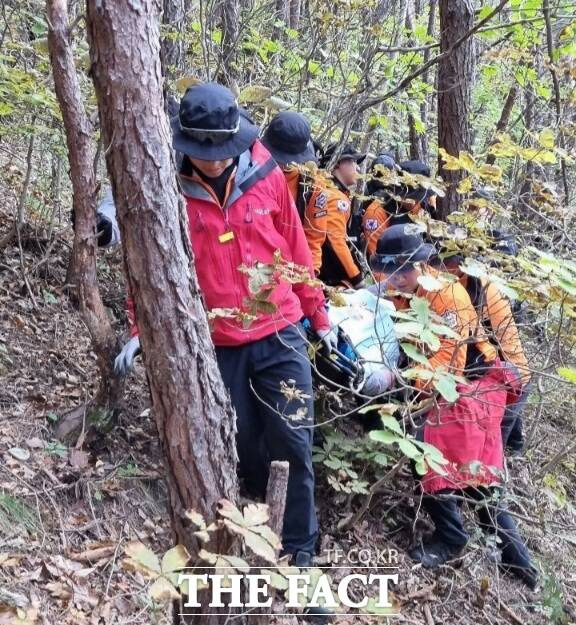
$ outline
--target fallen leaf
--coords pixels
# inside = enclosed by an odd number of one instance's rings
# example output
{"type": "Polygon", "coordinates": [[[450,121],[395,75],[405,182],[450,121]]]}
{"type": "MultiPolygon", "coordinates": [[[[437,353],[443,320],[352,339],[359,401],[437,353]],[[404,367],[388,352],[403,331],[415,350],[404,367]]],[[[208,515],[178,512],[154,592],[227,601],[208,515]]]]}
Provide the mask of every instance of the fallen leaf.
{"type": "Polygon", "coordinates": [[[30,457],[30,451],[27,450],[22,448],[14,447],[8,450],[11,455],[15,458],[21,461],[27,461],[30,457]]]}
{"type": "Polygon", "coordinates": [[[181,598],[180,595],[173,585],[164,577],[162,576],[157,579],[154,582],[148,589],[148,594],[157,602],[166,602],[181,598]]]}

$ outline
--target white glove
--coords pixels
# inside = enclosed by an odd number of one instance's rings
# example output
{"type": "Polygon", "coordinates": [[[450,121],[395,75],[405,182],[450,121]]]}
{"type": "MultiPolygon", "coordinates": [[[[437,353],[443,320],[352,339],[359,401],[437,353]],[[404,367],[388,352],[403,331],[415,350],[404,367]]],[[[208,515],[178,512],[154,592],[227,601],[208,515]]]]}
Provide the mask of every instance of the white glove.
{"type": "Polygon", "coordinates": [[[335,329],[329,328],[331,329],[324,329],[316,331],[316,333],[319,338],[324,345],[328,353],[330,353],[338,348],[338,340],[337,333],[335,329]]]}
{"type": "Polygon", "coordinates": [[[141,352],[139,337],[137,336],[131,338],[124,346],[116,358],[114,364],[114,370],[116,374],[121,377],[125,376],[133,367],[134,358],[141,352]]]}

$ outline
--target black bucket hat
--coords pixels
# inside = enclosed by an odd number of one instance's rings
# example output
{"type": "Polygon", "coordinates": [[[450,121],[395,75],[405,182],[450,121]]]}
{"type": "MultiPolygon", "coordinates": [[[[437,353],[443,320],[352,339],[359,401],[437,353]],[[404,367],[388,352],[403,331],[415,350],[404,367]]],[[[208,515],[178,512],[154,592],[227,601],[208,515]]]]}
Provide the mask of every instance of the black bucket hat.
{"type": "Polygon", "coordinates": [[[414,230],[414,224],[401,224],[389,227],[378,240],[376,252],[370,256],[370,267],[374,272],[389,274],[409,269],[412,263],[420,261],[428,262],[436,253],[434,245],[424,242],[422,235],[414,230]]]}
{"type": "Polygon", "coordinates": [[[399,171],[399,167],[392,156],[386,153],[382,153],[377,156],[373,161],[371,165],[372,171],[377,166],[382,166],[392,171],[399,171]]]}
{"type": "Polygon", "coordinates": [[[311,126],[304,116],[296,112],[286,111],[277,114],[270,122],[262,138],[262,142],[269,151],[276,162],[280,165],[286,165],[290,163],[303,163],[311,161],[316,162],[316,155],[314,146],[311,139],[311,126]]]}
{"type": "Polygon", "coordinates": [[[326,167],[332,159],[335,154],[338,154],[336,164],[344,160],[353,160],[358,163],[362,163],[366,157],[366,154],[361,153],[351,144],[345,144],[339,151],[338,144],[330,144],[324,152],[321,163],[322,167],[326,167]]]}
{"type": "Polygon", "coordinates": [[[401,169],[409,174],[427,176],[425,177],[430,177],[431,173],[431,169],[428,164],[420,160],[407,160],[399,163],[401,169]]]}
{"type": "Polygon", "coordinates": [[[174,149],[191,157],[207,161],[222,160],[238,156],[250,147],[258,137],[258,128],[251,123],[248,118],[241,110],[235,97],[229,89],[217,83],[207,83],[190,87],[186,92],[180,103],[178,115],[171,119],[174,149]]]}

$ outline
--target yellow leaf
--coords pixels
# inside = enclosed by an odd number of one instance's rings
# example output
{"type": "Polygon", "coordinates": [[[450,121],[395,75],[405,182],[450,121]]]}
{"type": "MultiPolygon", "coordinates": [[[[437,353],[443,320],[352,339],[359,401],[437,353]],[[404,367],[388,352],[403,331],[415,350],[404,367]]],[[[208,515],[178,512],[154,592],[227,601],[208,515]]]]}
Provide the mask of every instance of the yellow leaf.
{"type": "Polygon", "coordinates": [[[149,587],[148,592],[149,596],[155,601],[159,603],[164,602],[168,602],[180,598],[180,594],[172,584],[164,577],[160,577],[149,587]]]}
{"type": "Polygon", "coordinates": [[[174,585],[177,584],[178,574],[177,572],[186,567],[190,558],[190,555],[184,546],[178,544],[177,546],[167,551],[162,558],[161,566],[162,572],[174,585]]]}
{"type": "Polygon", "coordinates": [[[539,143],[542,147],[547,148],[553,148],[555,143],[555,136],[553,131],[549,128],[541,131],[538,138],[539,143]]]}
{"type": "Polygon", "coordinates": [[[477,174],[483,179],[496,183],[502,180],[502,169],[496,165],[492,165],[484,164],[477,170],[477,174]]]}
{"type": "Polygon", "coordinates": [[[444,148],[439,148],[439,153],[443,161],[443,169],[450,171],[456,171],[461,170],[462,166],[459,160],[455,157],[447,153],[444,148]]]}
{"type": "Polygon", "coordinates": [[[134,541],[127,544],[124,551],[128,558],[122,561],[123,566],[129,570],[137,571],[146,576],[151,577],[156,577],[160,574],[161,570],[160,562],[158,556],[142,543],[134,541]]]}
{"type": "Polygon", "coordinates": [[[272,90],[270,87],[258,85],[252,85],[244,88],[240,93],[239,98],[240,102],[245,103],[259,103],[269,98],[272,94],[272,90]]]}
{"type": "Polygon", "coordinates": [[[459,161],[463,169],[470,172],[475,170],[476,165],[475,160],[473,156],[467,152],[464,151],[459,153],[459,161]]]}
{"type": "Polygon", "coordinates": [[[550,151],[539,148],[523,148],[520,152],[521,156],[525,159],[531,161],[535,161],[540,163],[555,164],[556,162],[556,157],[554,153],[550,151]]]}
{"type": "Polygon", "coordinates": [[[469,193],[471,191],[472,187],[472,181],[470,177],[467,177],[462,180],[459,183],[457,188],[457,192],[461,194],[469,193]]]}
{"type": "Polygon", "coordinates": [[[202,84],[202,81],[197,78],[190,76],[185,76],[176,80],[174,84],[178,91],[183,93],[190,87],[195,85],[202,84]]]}

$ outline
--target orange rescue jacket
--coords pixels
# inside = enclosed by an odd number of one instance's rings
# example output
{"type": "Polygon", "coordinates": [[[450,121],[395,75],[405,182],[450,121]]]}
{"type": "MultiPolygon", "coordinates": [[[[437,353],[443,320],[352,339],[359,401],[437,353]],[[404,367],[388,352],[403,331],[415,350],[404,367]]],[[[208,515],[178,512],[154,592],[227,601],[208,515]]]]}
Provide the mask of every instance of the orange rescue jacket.
{"type": "Polygon", "coordinates": [[[356,261],[348,243],[347,227],[351,216],[351,201],[349,196],[340,186],[326,187],[327,199],[327,236],[323,247],[322,266],[319,278],[327,284],[334,286],[346,282],[354,286],[362,281],[362,271],[356,261]]]}
{"type": "Polygon", "coordinates": [[[460,280],[470,297],[489,340],[496,346],[502,359],[514,365],[518,370],[522,378],[522,383],[526,384],[531,379],[527,359],[522,346],[517,326],[514,319],[510,301],[500,291],[496,283],[465,276],[460,280]]]}
{"type": "MultiPolygon", "coordinates": [[[[441,317],[448,326],[460,335],[460,339],[445,337],[440,337],[440,347],[437,352],[428,358],[428,364],[417,367],[431,370],[436,370],[441,368],[453,374],[465,376],[468,352],[472,344],[481,353],[486,363],[494,362],[498,355],[496,350],[484,336],[478,333],[478,319],[476,311],[466,290],[460,283],[456,282],[445,286],[438,291],[430,291],[421,286],[417,290],[415,295],[426,298],[432,311],[441,317]],[[472,337],[476,339],[472,342],[468,341],[472,337]]],[[[407,298],[395,297],[393,300],[398,310],[409,308],[409,302],[407,298]]],[[[416,387],[423,388],[427,386],[428,381],[416,379],[416,387]]],[[[426,266],[425,271],[433,276],[438,274],[435,270],[426,266]]]]}
{"type": "Polygon", "coordinates": [[[284,174],[291,194],[294,199],[303,224],[305,234],[312,256],[315,274],[319,274],[322,263],[322,247],[326,239],[328,216],[327,204],[328,200],[324,183],[320,178],[312,177],[302,173],[295,166],[284,170],[284,174]]]}

